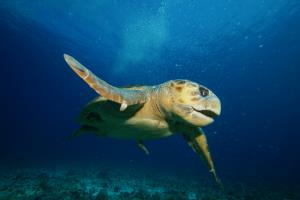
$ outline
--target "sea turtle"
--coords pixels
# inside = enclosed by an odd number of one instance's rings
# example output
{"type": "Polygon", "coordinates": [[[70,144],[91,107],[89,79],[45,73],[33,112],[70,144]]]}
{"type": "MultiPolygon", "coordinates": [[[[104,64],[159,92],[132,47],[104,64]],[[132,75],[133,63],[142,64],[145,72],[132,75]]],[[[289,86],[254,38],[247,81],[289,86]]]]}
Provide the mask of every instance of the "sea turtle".
{"type": "Polygon", "coordinates": [[[220,115],[221,109],[221,104],[219,98],[211,91],[205,87],[189,80],[173,80],[154,86],[145,86],[115,87],[100,79],[89,70],[71,56],[64,54],[64,59],[74,72],[78,75],[93,89],[97,92],[100,96],[85,106],[82,111],[79,117],[79,121],[81,128],[73,135],[77,136],[90,131],[98,136],[106,136],[116,138],[135,140],[140,148],[147,154],[150,153],[143,143],[144,140],[156,139],[181,133],[191,148],[198,154],[202,156],[217,183],[221,184],[217,176],[213,162],[209,151],[206,137],[201,127],[211,124],[216,116],[220,115]]]}

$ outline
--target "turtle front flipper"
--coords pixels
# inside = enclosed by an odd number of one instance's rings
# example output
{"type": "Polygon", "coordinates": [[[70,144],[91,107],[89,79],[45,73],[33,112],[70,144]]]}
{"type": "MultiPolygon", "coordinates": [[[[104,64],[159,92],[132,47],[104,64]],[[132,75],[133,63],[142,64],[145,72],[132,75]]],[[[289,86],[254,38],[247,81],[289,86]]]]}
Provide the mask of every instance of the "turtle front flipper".
{"type": "Polygon", "coordinates": [[[130,90],[125,88],[121,88],[115,87],[102,80],[95,75],[75,59],[72,57],[66,54],[64,54],[64,59],[77,75],[81,77],[85,82],[99,94],[104,97],[114,102],[119,103],[121,104],[120,109],[122,111],[126,109],[129,105],[145,103],[147,100],[147,96],[144,91],[138,90],[130,90]]]}
{"type": "Polygon", "coordinates": [[[184,137],[187,141],[189,145],[194,151],[195,152],[203,158],[214,178],[217,184],[222,188],[223,188],[223,186],[221,182],[216,173],[216,172],[212,158],[208,148],[207,139],[203,130],[198,128],[194,128],[190,130],[188,130],[188,132],[183,134],[184,137]]]}

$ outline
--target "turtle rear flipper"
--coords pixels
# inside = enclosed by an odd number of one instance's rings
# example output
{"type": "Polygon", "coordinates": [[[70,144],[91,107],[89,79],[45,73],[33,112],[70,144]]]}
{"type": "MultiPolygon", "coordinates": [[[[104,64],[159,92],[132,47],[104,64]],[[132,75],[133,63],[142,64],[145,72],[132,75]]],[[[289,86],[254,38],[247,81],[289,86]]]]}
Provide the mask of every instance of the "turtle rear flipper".
{"type": "Polygon", "coordinates": [[[139,140],[136,141],[138,145],[138,147],[142,149],[146,155],[149,155],[149,151],[145,145],[144,145],[143,141],[139,140]]]}
{"type": "Polygon", "coordinates": [[[111,85],[99,78],[75,59],[72,57],[66,54],[64,54],[64,58],[67,63],[77,75],[81,77],[85,82],[99,94],[104,97],[114,102],[121,104],[120,109],[121,111],[126,110],[127,106],[137,104],[141,104],[146,102],[148,98],[146,94],[143,90],[135,90],[115,87],[111,85]]]}
{"type": "Polygon", "coordinates": [[[78,137],[79,136],[89,133],[94,133],[98,132],[98,129],[95,127],[87,125],[82,125],[79,129],[72,134],[66,137],[66,140],[70,140],[78,137]]]}

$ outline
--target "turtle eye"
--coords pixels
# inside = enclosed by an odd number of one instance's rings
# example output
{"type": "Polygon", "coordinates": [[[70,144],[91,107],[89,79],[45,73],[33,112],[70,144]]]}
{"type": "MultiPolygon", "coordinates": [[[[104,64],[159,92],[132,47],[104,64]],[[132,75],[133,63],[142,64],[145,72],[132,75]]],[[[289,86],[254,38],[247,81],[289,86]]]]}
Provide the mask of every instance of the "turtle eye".
{"type": "Polygon", "coordinates": [[[200,94],[202,97],[205,97],[209,95],[209,90],[203,87],[201,87],[199,88],[200,94]]]}

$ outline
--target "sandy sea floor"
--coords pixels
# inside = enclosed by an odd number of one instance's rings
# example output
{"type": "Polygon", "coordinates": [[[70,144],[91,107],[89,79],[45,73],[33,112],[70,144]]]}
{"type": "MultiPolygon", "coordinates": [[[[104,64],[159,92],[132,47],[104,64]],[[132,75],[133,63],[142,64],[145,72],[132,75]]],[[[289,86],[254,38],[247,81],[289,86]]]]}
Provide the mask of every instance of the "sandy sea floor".
{"type": "Polygon", "coordinates": [[[91,169],[75,168],[45,169],[41,168],[37,169],[28,169],[11,169],[1,170],[0,175],[0,200],[70,200],[142,200],[146,199],[157,200],[179,200],[183,199],[196,200],[212,200],[216,199],[229,200],[254,200],[258,199],[269,200],[293,200],[300,199],[300,187],[294,188],[282,189],[249,185],[241,183],[232,183],[224,182],[225,188],[222,192],[211,180],[202,180],[185,177],[164,176],[150,173],[146,174],[132,170],[111,170],[107,168],[95,168],[91,169]]]}

